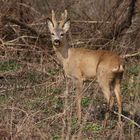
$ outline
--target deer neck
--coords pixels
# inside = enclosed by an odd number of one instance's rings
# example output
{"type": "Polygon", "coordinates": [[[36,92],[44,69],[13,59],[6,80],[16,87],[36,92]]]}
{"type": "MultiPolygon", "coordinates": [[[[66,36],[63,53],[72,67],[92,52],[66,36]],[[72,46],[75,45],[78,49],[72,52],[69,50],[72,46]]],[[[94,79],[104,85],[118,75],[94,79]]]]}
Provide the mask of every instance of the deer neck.
{"type": "Polygon", "coordinates": [[[58,48],[54,46],[53,47],[58,58],[61,63],[63,64],[64,62],[68,57],[68,51],[69,47],[68,43],[65,42],[67,41],[63,42],[59,48],[58,48]]]}

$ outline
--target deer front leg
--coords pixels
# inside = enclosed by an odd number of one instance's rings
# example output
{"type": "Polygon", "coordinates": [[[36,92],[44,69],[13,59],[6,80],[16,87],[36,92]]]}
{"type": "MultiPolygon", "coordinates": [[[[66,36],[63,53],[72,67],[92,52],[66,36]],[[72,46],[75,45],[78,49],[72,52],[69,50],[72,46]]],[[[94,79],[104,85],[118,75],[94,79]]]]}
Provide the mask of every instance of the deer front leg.
{"type": "Polygon", "coordinates": [[[81,121],[81,113],[82,115],[81,110],[81,105],[82,93],[83,85],[83,81],[79,80],[77,80],[76,83],[76,99],[77,109],[77,113],[78,117],[77,115],[78,119],[79,124],[81,121]]]}

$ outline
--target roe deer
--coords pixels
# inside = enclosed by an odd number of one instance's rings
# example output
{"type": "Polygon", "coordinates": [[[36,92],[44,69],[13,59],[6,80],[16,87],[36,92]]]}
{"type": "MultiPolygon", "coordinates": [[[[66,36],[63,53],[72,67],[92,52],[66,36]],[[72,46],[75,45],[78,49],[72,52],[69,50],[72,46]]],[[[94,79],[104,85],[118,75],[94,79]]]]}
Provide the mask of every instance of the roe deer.
{"type": "Polygon", "coordinates": [[[121,92],[120,89],[121,81],[124,69],[123,68],[123,64],[122,60],[118,55],[114,53],[109,51],[97,50],[92,50],[81,48],[70,48],[66,38],[66,32],[69,30],[70,26],[70,21],[67,17],[67,13],[66,9],[63,14],[62,12],[61,19],[61,21],[57,21],[55,15],[54,11],[52,9],[52,19],[48,18],[47,21],[49,30],[50,30],[53,47],[58,58],[63,66],[66,76],[71,78],[76,82],[76,86],[77,108],[78,119],[81,120],[81,103],[82,93],[83,81],[88,80],[90,80],[96,78],[103,92],[108,104],[110,109],[112,108],[114,102],[112,93],[111,92],[111,86],[113,89],[117,99],[119,116],[118,118],[119,122],[121,122],[122,102],[121,92]]]}

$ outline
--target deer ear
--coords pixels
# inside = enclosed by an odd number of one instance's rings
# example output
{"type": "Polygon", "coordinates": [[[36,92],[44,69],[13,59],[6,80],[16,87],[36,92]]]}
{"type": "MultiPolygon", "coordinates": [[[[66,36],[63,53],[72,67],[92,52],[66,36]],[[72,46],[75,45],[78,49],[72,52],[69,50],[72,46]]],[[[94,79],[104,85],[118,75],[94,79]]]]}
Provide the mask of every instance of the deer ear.
{"type": "Polygon", "coordinates": [[[63,28],[65,33],[69,30],[70,26],[70,20],[69,19],[64,23],[63,28]]]}
{"type": "Polygon", "coordinates": [[[54,27],[54,25],[51,19],[49,18],[47,18],[48,27],[50,31],[52,31],[54,27]]]}

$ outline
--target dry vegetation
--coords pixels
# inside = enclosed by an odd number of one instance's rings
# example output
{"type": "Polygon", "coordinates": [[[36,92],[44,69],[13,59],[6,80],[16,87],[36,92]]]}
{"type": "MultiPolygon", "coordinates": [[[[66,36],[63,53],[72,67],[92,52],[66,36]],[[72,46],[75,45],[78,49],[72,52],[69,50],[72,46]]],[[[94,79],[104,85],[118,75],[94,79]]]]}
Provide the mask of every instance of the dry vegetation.
{"type": "MultiPolygon", "coordinates": [[[[58,0],[29,0],[28,2],[25,0],[0,0],[0,140],[77,140],[75,139],[84,140],[138,140],[140,136],[140,53],[140,1],[138,0],[82,0],[60,0],[58,5],[58,0]],[[130,54],[125,60],[126,68],[123,79],[122,92],[124,98],[123,103],[123,124],[121,128],[117,125],[117,114],[112,112],[108,127],[104,129],[102,126],[106,105],[103,95],[97,83],[93,81],[85,83],[82,102],[82,124],[79,126],[77,122],[75,107],[75,87],[69,80],[70,88],[66,90],[65,82],[65,78],[62,67],[59,63],[52,49],[49,33],[46,24],[46,19],[50,14],[53,8],[58,14],[66,8],[68,11],[72,23],[71,30],[68,35],[69,41],[72,47],[83,47],[93,49],[104,49],[114,51],[122,55],[130,54]],[[66,94],[69,94],[68,98],[64,98],[66,94]]],[[[117,112],[116,104],[114,110],[117,112]]]]}

